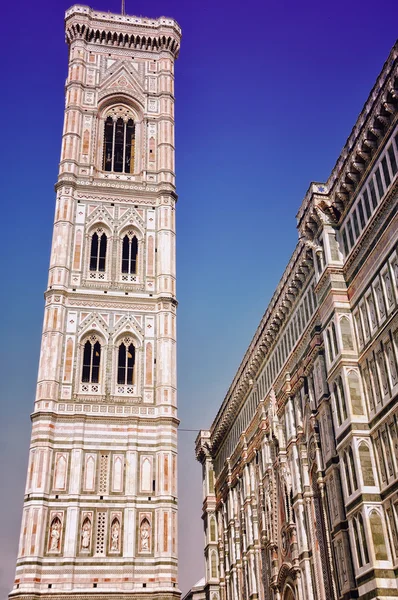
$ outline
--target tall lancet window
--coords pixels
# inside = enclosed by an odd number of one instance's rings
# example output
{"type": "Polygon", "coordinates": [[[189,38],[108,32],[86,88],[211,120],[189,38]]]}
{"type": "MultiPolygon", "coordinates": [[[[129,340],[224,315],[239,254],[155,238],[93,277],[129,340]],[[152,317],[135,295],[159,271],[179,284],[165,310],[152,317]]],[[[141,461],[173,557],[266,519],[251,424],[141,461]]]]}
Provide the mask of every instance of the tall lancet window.
{"type": "Polygon", "coordinates": [[[84,383],[99,383],[99,377],[101,353],[101,346],[95,335],[91,336],[90,339],[85,342],[83,354],[82,381],[84,383]]]}
{"type": "Polygon", "coordinates": [[[130,231],[123,237],[122,248],[122,274],[137,274],[137,264],[138,244],[136,236],[130,231]]]}
{"type": "Polygon", "coordinates": [[[104,135],[104,148],[103,169],[110,172],[129,173],[134,173],[135,145],[135,125],[133,119],[113,118],[110,116],[105,120],[104,135]]]}
{"type": "Polygon", "coordinates": [[[135,350],[134,346],[131,342],[130,338],[125,338],[122,342],[119,347],[118,354],[118,366],[117,383],[120,385],[133,385],[134,381],[135,350]]]}
{"type": "Polygon", "coordinates": [[[99,228],[92,236],[91,240],[90,263],[90,271],[95,271],[104,272],[105,270],[106,259],[107,243],[107,237],[103,230],[99,228]]]}

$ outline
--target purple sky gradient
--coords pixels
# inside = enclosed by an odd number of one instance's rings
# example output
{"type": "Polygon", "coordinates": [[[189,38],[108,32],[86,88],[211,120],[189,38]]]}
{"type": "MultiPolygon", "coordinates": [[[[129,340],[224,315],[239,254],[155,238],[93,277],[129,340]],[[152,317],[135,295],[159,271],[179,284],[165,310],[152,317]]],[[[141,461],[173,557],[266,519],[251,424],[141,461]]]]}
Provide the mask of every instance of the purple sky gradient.
{"type": "MultiPolygon", "coordinates": [[[[181,429],[207,428],[213,419],[297,241],[294,217],[311,180],[326,180],[396,38],[398,9],[397,1],[385,0],[381,5],[367,0],[304,1],[290,0],[150,0],[126,0],[127,13],[155,17],[162,15],[175,17],[183,28],[182,53],[176,65],[176,141],[178,208],[178,288],[179,400],[181,429]]],[[[54,191],[60,150],[68,47],[64,44],[63,13],[72,3],[64,0],[21,1],[7,4],[8,15],[2,15],[2,75],[1,194],[3,202],[2,225],[1,363],[0,448],[0,598],[6,598],[13,579],[21,516],[30,432],[29,415],[33,406],[43,312],[43,292],[46,286],[55,197],[54,191]]],[[[180,561],[180,587],[184,592],[203,575],[203,541],[201,515],[201,471],[193,456],[195,433],[179,432],[180,561]]],[[[118,13],[121,3],[115,0],[96,0],[94,8],[118,13]]]]}

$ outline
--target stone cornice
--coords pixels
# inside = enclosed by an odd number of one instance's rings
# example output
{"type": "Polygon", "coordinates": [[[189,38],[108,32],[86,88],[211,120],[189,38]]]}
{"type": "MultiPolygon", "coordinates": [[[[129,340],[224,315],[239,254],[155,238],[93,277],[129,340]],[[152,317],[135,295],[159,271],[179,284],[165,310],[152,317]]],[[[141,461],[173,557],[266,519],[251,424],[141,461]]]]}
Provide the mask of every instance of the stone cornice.
{"type": "Polygon", "coordinates": [[[137,50],[152,51],[157,53],[163,51],[170,52],[174,58],[178,58],[181,36],[181,30],[176,21],[170,18],[162,17],[154,19],[96,11],[86,6],[75,5],[66,11],[65,17],[66,40],[69,45],[78,38],[89,43],[117,47],[127,47],[137,50]]]}
{"type": "Polygon", "coordinates": [[[398,41],[393,47],[387,60],[360,114],[328,180],[325,184],[312,183],[297,214],[298,227],[302,235],[309,239],[314,239],[314,234],[319,224],[319,212],[315,208],[320,208],[326,218],[332,223],[339,224],[344,217],[358,188],[362,182],[377,150],[396,122],[398,117],[398,41]]]}

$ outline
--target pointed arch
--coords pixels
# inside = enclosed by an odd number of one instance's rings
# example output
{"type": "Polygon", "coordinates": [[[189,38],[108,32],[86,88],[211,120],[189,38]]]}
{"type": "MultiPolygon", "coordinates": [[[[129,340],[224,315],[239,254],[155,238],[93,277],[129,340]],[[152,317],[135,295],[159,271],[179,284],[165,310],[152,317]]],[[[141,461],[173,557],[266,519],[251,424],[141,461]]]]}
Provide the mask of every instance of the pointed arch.
{"type": "Polygon", "coordinates": [[[386,547],[385,538],[381,516],[379,512],[375,510],[371,510],[369,517],[369,520],[372,537],[373,544],[375,555],[376,560],[388,560],[387,548],[386,547]]]}
{"type": "Polygon", "coordinates": [[[83,355],[81,379],[82,383],[99,383],[100,378],[101,350],[102,352],[101,344],[98,338],[94,333],[83,343],[83,355]]]}
{"type": "Polygon", "coordinates": [[[60,490],[64,490],[66,487],[66,483],[67,461],[65,454],[56,454],[56,460],[54,478],[54,489],[60,490]]]}
{"type": "Polygon", "coordinates": [[[125,337],[121,338],[117,346],[118,350],[117,367],[117,384],[130,386],[135,384],[135,378],[136,349],[132,339],[129,335],[125,337]]]}
{"type": "Polygon", "coordinates": [[[121,266],[121,270],[122,274],[133,275],[137,275],[138,265],[138,241],[136,236],[134,230],[128,230],[124,235],[122,239],[122,249],[121,266]]]}
{"type": "Polygon", "coordinates": [[[372,462],[370,452],[369,446],[364,442],[360,442],[358,446],[358,450],[360,462],[363,484],[366,486],[374,486],[375,484],[372,462]]]}
{"type": "Polygon", "coordinates": [[[343,347],[346,350],[350,351],[354,350],[353,340],[350,321],[345,315],[340,318],[340,329],[343,347]]]}
{"type": "Polygon", "coordinates": [[[350,397],[352,411],[354,415],[364,415],[364,410],[362,401],[360,384],[358,375],[355,371],[351,370],[348,374],[347,378],[350,397]]]}

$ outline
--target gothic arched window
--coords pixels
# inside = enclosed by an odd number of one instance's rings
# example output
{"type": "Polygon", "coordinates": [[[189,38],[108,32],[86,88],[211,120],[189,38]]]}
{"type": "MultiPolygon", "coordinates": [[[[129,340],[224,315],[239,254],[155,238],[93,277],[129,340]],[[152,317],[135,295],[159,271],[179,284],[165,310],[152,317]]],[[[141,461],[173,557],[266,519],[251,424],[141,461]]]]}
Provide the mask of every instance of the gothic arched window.
{"type": "Polygon", "coordinates": [[[133,232],[128,231],[124,237],[122,243],[122,254],[121,269],[123,274],[136,274],[137,272],[138,243],[137,238],[133,233],[133,232]]]}
{"type": "Polygon", "coordinates": [[[91,240],[90,261],[90,271],[104,272],[106,263],[107,239],[106,235],[100,227],[92,236],[91,240]]]}
{"type": "Polygon", "coordinates": [[[129,338],[125,338],[122,342],[119,347],[118,352],[118,360],[117,383],[120,385],[133,385],[134,381],[135,350],[134,346],[129,338]]]}
{"type": "Polygon", "coordinates": [[[338,425],[340,426],[342,422],[342,419],[340,405],[339,397],[336,383],[334,383],[333,387],[333,391],[336,408],[338,425]]]}
{"type": "Polygon", "coordinates": [[[352,478],[354,491],[358,489],[357,477],[356,472],[355,464],[353,454],[352,447],[350,446],[348,450],[349,463],[350,463],[352,478]]]}
{"type": "Polygon", "coordinates": [[[115,118],[109,115],[105,121],[104,134],[104,147],[103,170],[109,172],[130,173],[134,173],[135,143],[135,125],[133,119],[115,118]]]}
{"type": "Polygon", "coordinates": [[[99,374],[101,354],[101,345],[95,336],[91,336],[91,338],[85,342],[83,353],[82,380],[83,383],[99,383],[99,374]]]}
{"type": "Polygon", "coordinates": [[[339,377],[337,381],[341,406],[344,421],[346,418],[347,420],[347,412],[345,396],[343,383],[341,377],[339,377]]]}

